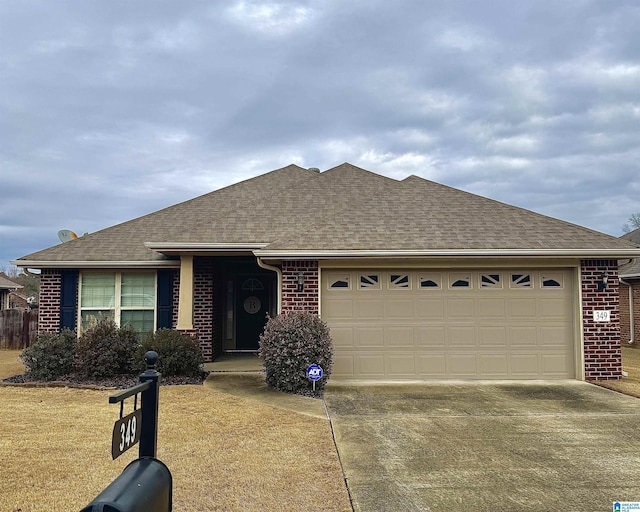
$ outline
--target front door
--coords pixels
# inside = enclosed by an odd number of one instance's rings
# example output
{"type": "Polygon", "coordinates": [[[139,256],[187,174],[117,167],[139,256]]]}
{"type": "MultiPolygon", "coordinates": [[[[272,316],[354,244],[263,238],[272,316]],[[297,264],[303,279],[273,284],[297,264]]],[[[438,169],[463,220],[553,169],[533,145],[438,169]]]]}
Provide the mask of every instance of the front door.
{"type": "Polygon", "coordinates": [[[257,350],[259,346],[259,337],[263,330],[267,320],[266,316],[270,308],[269,300],[270,296],[269,281],[266,276],[239,276],[237,281],[236,300],[236,350],[257,350]]]}

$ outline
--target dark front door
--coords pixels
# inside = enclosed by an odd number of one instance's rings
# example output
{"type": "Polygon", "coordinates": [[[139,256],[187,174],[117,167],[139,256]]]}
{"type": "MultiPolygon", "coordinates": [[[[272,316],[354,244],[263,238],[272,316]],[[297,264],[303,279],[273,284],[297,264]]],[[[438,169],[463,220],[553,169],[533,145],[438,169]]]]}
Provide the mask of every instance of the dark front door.
{"type": "Polygon", "coordinates": [[[257,350],[259,345],[259,337],[266,323],[266,316],[270,309],[269,298],[270,300],[269,281],[265,276],[239,276],[237,281],[236,302],[236,350],[257,350]]]}

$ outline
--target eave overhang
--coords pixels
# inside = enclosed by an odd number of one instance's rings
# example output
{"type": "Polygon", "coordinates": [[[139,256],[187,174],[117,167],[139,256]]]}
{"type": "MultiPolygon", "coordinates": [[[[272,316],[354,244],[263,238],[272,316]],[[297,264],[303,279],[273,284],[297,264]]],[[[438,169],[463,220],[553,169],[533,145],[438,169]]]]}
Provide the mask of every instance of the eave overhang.
{"type": "Polygon", "coordinates": [[[40,260],[14,260],[10,264],[23,268],[32,268],[36,269],[51,268],[81,268],[104,269],[141,268],[180,268],[180,260],[133,261],[58,261],[52,260],[48,261],[40,260]]]}
{"type": "Polygon", "coordinates": [[[256,256],[266,259],[277,259],[281,260],[292,259],[339,259],[362,258],[406,258],[410,259],[419,258],[505,258],[524,257],[586,259],[619,259],[640,256],[640,248],[632,249],[501,249],[474,249],[398,250],[259,250],[253,251],[256,256]]]}

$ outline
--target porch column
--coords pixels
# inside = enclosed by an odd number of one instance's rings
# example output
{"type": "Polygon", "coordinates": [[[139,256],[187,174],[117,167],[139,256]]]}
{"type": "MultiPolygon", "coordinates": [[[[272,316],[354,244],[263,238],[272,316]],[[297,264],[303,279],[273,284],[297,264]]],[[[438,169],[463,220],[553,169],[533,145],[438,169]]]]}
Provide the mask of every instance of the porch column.
{"type": "Polygon", "coordinates": [[[180,276],[179,298],[178,309],[178,316],[176,330],[193,330],[193,290],[194,288],[193,255],[181,255],[180,276]]]}

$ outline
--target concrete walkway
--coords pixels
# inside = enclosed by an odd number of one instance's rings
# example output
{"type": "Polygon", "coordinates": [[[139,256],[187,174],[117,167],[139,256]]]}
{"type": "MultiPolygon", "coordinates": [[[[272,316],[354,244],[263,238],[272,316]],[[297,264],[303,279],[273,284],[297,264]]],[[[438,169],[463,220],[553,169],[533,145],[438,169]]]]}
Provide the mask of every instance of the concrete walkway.
{"type": "Polygon", "coordinates": [[[330,384],[325,397],[355,511],[371,512],[422,511],[558,511],[597,512],[611,510],[615,501],[640,501],[640,401],[578,380],[558,383],[453,383],[379,386],[343,386],[330,384]]]}

